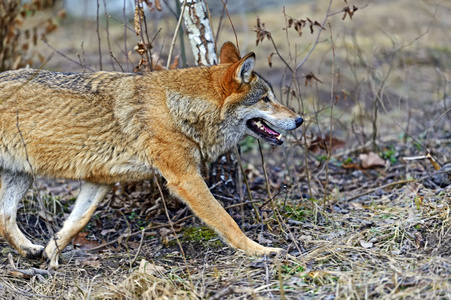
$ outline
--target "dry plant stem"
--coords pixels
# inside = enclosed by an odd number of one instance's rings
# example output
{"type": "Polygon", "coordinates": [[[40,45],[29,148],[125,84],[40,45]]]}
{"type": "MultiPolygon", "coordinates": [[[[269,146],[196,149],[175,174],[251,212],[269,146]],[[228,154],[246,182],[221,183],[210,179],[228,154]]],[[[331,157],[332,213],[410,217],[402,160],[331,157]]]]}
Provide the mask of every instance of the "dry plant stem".
{"type": "MultiPolygon", "coordinates": [[[[279,216],[281,221],[287,230],[295,246],[299,253],[304,267],[306,267],[307,262],[306,262],[302,253],[302,251],[298,244],[294,235],[290,229],[290,228],[286,223],[282,216],[280,214],[279,216]]],[[[279,214],[281,213],[277,212],[275,213],[279,214]]]]}
{"type": "MultiPolygon", "coordinates": [[[[123,212],[117,209],[113,209],[117,212],[122,215],[126,223],[127,227],[127,232],[129,233],[121,235],[118,240],[118,244],[121,244],[122,241],[125,237],[125,241],[124,245],[127,250],[127,255],[129,259],[131,258],[130,251],[129,246],[128,248],[127,242],[130,237],[131,229],[130,223],[129,223],[127,218],[123,212]]],[[[132,264],[130,260],[130,269],[132,268],[132,264]]]]}
{"type": "MultiPolygon", "coordinates": [[[[110,51],[110,55],[112,59],[114,59],[120,68],[122,72],[126,72],[125,71],[122,66],[113,54],[111,50],[110,51]]],[[[114,64],[113,65],[114,67],[114,64]]],[[[115,68],[114,69],[115,71],[115,68]]]]}
{"type": "Polygon", "coordinates": [[[174,228],[173,223],[170,217],[167,209],[166,202],[165,198],[157,178],[158,177],[154,176],[154,180],[156,184],[160,194],[165,211],[166,216],[170,225],[172,231],[179,247],[183,258],[186,269],[188,273],[188,277],[190,284],[191,289],[194,291],[194,286],[191,277],[190,270],[189,270],[185,254],[182,246],[176,232],[174,228]]]}
{"type": "Polygon", "coordinates": [[[228,2],[228,0],[225,1],[225,6],[223,6],[223,7],[219,21],[217,30],[216,31],[215,42],[215,46],[218,42],[219,36],[220,31],[222,27],[222,20],[223,20],[226,7],[226,6],[228,2]]]}
{"type": "MultiPolygon", "coordinates": [[[[237,158],[240,168],[246,187],[247,192],[252,206],[255,212],[257,222],[261,222],[262,219],[261,218],[259,210],[255,204],[255,203],[253,200],[249,184],[244,171],[239,153],[238,152],[237,147],[235,147],[235,154],[237,158]]],[[[234,206],[237,206],[239,205],[242,206],[246,203],[242,203],[240,204],[234,206]]]]}
{"type": "Polygon", "coordinates": [[[179,18],[174,33],[169,52],[167,62],[167,69],[169,69],[171,62],[172,53],[174,48],[175,42],[177,38],[178,34],[181,24],[184,14],[186,6],[186,1],[188,0],[184,0],[184,1],[179,18]]]}
{"type": "MultiPolygon", "coordinates": [[[[407,135],[416,143],[422,147],[423,147],[428,154],[430,154],[430,151],[426,146],[413,136],[407,131],[397,122],[395,118],[391,118],[391,121],[407,135]]],[[[387,115],[389,112],[379,95],[375,95],[377,96],[377,99],[387,115]]],[[[445,112],[446,114],[449,110],[445,112]]]]}
{"type": "Polygon", "coordinates": [[[130,266],[133,266],[136,261],[138,256],[140,252],[142,247],[145,234],[146,228],[142,229],[141,232],[142,234],[139,246],[135,256],[134,257],[130,264],[130,266]]]}
{"type": "Polygon", "coordinates": [[[321,28],[318,29],[318,32],[316,40],[305,58],[300,62],[296,68],[296,71],[299,70],[308,59],[313,51],[316,47],[318,45],[320,36],[322,32],[322,27],[323,29],[326,22],[330,15],[329,14],[330,10],[333,0],[330,0],[327,11],[326,16],[323,21],[321,25],[321,28]]]}
{"type": "MultiPolygon", "coordinates": [[[[148,30],[147,19],[145,14],[143,14],[143,18],[145,37],[147,38],[147,42],[149,46],[146,52],[147,57],[148,61],[152,62],[151,61],[151,55],[152,55],[150,46],[153,42],[161,30],[161,28],[159,28],[159,29],[153,38],[151,42],[150,40],[148,30]]],[[[142,37],[144,41],[144,33],[142,33],[142,37]]]]}
{"type": "Polygon", "coordinates": [[[50,45],[45,39],[42,39],[40,40],[55,52],[61,56],[74,63],[78,65],[82,68],[85,68],[92,72],[94,72],[94,70],[92,68],[85,66],[80,62],[78,62],[72,59],[63,53],[59,51],[50,45]]]}
{"type": "Polygon", "coordinates": [[[448,113],[451,111],[451,107],[447,109],[438,117],[427,131],[426,141],[428,140],[429,136],[429,134],[442,117],[443,117],[448,113]]]}
{"type": "Polygon", "coordinates": [[[331,148],[332,142],[333,120],[334,96],[334,92],[335,70],[335,51],[332,32],[332,28],[330,22],[328,22],[330,33],[331,44],[332,52],[332,65],[331,76],[332,76],[330,92],[330,125],[329,132],[330,130],[329,139],[329,147],[327,147],[327,155],[325,173],[324,198],[323,196],[323,210],[326,211],[326,204],[328,197],[329,170],[329,164],[332,152],[332,146],[331,148]]]}
{"type": "Polygon", "coordinates": [[[83,60],[82,64],[83,70],[83,72],[86,72],[86,65],[87,67],[86,61],[86,57],[84,49],[84,43],[82,40],[81,44],[81,48],[83,60]]]}
{"type": "Polygon", "coordinates": [[[274,215],[277,221],[279,227],[282,232],[283,230],[283,228],[280,221],[278,216],[275,212],[276,212],[276,209],[270,188],[270,185],[266,170],[264,158],[262,150],[260,141],[258,140],[257,139],[258,142],[259,150],[261,158],[263,171],[265,179],[266,186],[269,199],[272,209],[274,212],[274,215]]]}
{"type": "Polygon", "coordinates": [[[280,299],[285,300],[285,293],[283,285],[283,281],[282,274],[281,264],[279,262],[277,265],[278,280],[279,282],[280,295],[280,299]]]}
{"type": "MultiPolygon", "coordinates": [[[[148,28],[145,15],[143,12],[143,14],[139,13],[138,15],[139,19],[140,33],[139,38],[140,36],[140,41],[138,42],[143,42],[144,46],[146,43],[146,39],[144,38],[147,38],[147,45],[149,45],[149,47],[145,47],[148,49],[145,52],[147,63],[148,61],[148,67],[147,67],[149,71],[153,71],[152,64],[152,59],[150,47],[151,43],[149,37],[147,28],[148,28]],[[141,29],[144,27],[144,30],[141,29]],[[145,31],[145,35],[144,37],[144,33],[145,31]]],[[[139,6],[140,4],[140,9],[143,9],[143,4],[139,0],[135,0],[135,5],[139,6]]],[[[159,30],[157,33],[158,34],[159,30]]]]}
{"type": "Polygon", "coordinates": [[[226,3],[222,0],[221,1],[224,7],[227,14],[229,20],[232,27],[233,32],[235,36],[236,42],[236,44],[235,44],[238,50],[239,53],[240,51],[240,50],[237,36],[236,31],[235,29],[232,21],[227,8],[226,5],[226,3]]]}
{"type": "MultiPolygon", "coordinates": [[[[384,78],[377,93],[376,92],[375,107],[377,100],[383,108],[388,115],[388,111],[385,106],[381,98],[382,88],[384,87],[386,80],[388,80],[390,74],[393,67],[393,62],[396,55],[404,49],[412,45],[421,38],[427,34],[428,34],[433,23],[437,12],[437,5],[436,7],[433,16],[426,30],[414,39],[407,44],[401,46],[394,50],[391,56],[390,66],[386,76],[384,78]]],[[[396,125],[399,128],[407,135],[413,139],[417,143],[425,149],[428,154],[429,152],[425,144],[421,143],[415,138],[405,129],[392,117],[392,120],[396,125]]],[[[383,32],[391,41],[394,47],[395,41],[390,36],[390,35],[381,29],[382,34],[383,32]]],[[[426,139],[426,145],[427,143],[428,137],[430,130],[428,132],[426,139]]],[[[442,115],[446,114],[449,110],[446,110],[442,115]]],[[[375,137],[373,135],[373,144],[375,137]]],[[[439,119],[442,117],[440,115],[439,119]]],[[[434,123],[433,127],[436,124],[434,123]]]]}
{"type": "MultiPolygon", "coordinates": [[[[283,60],[287,66],[290,71],[292,76],[291,80],[290,87],[294,84],[296,91],[296,97],[298,100],[298,104],[301,110],[302,115],[305,112],[303,100],[300,90],[299,82],[297,74],[287,63],[283,60]]],[[[305,166],[308,166],[308,148],[306,132],[308,127],[305,122],[302,125],[303,132],[302,135],[304,138],[304,162],[305,166]]],[[[296,53],[294,61],[291,52],[291,45],[288,33],[288,30],[285,30],[288,47],[290,61],[294,68],[295,64],[296,66],[296,61],[297,53],[296,53]]],[[[307,182],[310,196],[312,193],[312,189],[311,182],[310,173],[308,168],[306,168],[307,182]]],[[[285,22],[285,28],[288,28],[288,20],[284,6],[283,11],[285,22]]],[[[290,92],[287,95],[287,105],[290,99],[290,92]]],[[[299,193],[302,194],[301,186],[299,188],[299,193]]],[[[297,208],[300,206],[302,202],[300,202],[297,208]]],[[[293,168],[295,173],[297,171],[293,168]]]]}
{"type": "Polygon", "coordinates": [[[292,67],[287,63],[280,53],[271,35],[270,39],[273,45],[275,51],[278,56],[289,70],[292,74],[293,70],[292,67]]]}
{"type": "Polygon", "coordinates": [[[29,270],[19,269],[14,268],[10,271],[14,271],[22,273],[31,277],[37,275],[50,275],[48,270],[39,269],[33,268],[27,269],[29,270]]]}
{"type": "Polygon", "coordinates": [[[266,255],[263,259],[264,264],[265,268],[266,282],[267,289],[266,291],[268,292],[271,299],[274,299],[274,296],[269,288],[270,284],[269,275],[268,261],[266,257],[266,255]]]}
{"type": "MultiPolygon", "coordinates": [[[[106,20],[106,26],[105,30],[106,30],[107,39],[108,49],[110,54],[111,62],[112,69],[115,71],[116,70],[115,67],[114,62],[115,59],[117,61],[112,54],[111,44],[109,30],[109,16],[107,12],[107,9],[106,0],[103,0],[104,7],[106,20]],[[114,60],[112,59],[114,58],[114,60]]],[[[122,70],[122,67],[121,68],[122,70]]]]}
{"type": "MultiPolygon", "coordinates": [[[[186,54],[185,43],[184,38],[184,34],[183,29],[179,31],[180,48],[181,54],[182,66],[183,68],[187,67],[186,54]]],[[[181,6],[180,1],[175,1],[176,3],[176,12],[174,12],[175,18],[177,19],[180,14],[181,16],[181,6]]],[[[167,3],[165,0],[165,2],[169,8],[170,7],[167,3]]]]}
{"type": "Polygon", "coordinates": [[[123,15],[124,33],[124,50],[126,62],[126,70],[128,73],[129,69],[129,61],[127,43],[127,26],[126,7],[126,0],[124,0],[123,5],[123,15]]]}
{"type": "Polygon", "coordinates": [[[101,40],[99,30],[99,9],[100,5],[99,0],[97,0],[97,4],[96,19],[96,24],[97,22],[96,30],[98,39],[98,43],[99,61],[99,69],[102,70],[103,70],[102,65],[102,57],[101,44],[101,40]]]}

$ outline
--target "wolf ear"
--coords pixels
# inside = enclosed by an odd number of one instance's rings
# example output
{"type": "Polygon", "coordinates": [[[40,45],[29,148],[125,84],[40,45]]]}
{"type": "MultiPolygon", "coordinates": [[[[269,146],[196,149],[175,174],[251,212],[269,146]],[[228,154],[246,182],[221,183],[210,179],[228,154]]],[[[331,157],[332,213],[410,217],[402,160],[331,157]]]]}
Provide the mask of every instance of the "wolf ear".
{"type": "Polygon", "coordinates": [[[240,60],[241,58],[237,48],[236,47],[231,41],[224,43],[225,44],[221,47],[220,54],[220,63],[223,64],[230,63],[234,63],[240,60]]]}
{"type": "Polygon", "coordinates": [[[248,54],[245,57],[240,60],[238,66],[236,67],[235,76],[236,80],[241,84],[242,83],[249,83],[251,79],[255,64],[255,54],[252,52],[248,54]]]}

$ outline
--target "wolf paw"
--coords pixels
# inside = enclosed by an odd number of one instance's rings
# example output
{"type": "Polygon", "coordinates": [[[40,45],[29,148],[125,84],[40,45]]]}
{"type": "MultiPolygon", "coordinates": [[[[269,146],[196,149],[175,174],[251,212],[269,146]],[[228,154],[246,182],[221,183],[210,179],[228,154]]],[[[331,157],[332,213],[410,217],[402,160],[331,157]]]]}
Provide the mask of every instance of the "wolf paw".
{"type": "Polygon", "coordinates": [[[281,248],[275,248],[269,247],[265,247],[265,254],[280,254],[286,252],[286,250],[281,248]]]}
{"type": "Polygon", "coordinates": [[[44,247],[40,245],[36,245],[32,244],[32,245],[26,247],[22,247],[21,251],[21,255],[28,258],[35,259],[42,257],[42,252],[43,254],[44,247]]]}
{"type": "Polygon", "coordinates": [[[281,248],[265,247],[263,247],[259,249],[254,251],[249,251],[252,253],[256,255],[278,255],[287,251],[281,248]]]}
{"type": "Polygon", "coordinates": [[[58,248],[50,246],[50,243],[46,248],[42,255],[47,261],[50,270],[57,270],[59,267],[59,253],[58,248]]]}
{"type": "Polygon", "coordinates": [[[240,241],[234,245],[231,243],[233,246],[251,255],[261,255],[274,254],[278,254],[284,252],[285,250],[280,248],[266,247],[263,246],[246,237],[245,237],[240,241]]]}

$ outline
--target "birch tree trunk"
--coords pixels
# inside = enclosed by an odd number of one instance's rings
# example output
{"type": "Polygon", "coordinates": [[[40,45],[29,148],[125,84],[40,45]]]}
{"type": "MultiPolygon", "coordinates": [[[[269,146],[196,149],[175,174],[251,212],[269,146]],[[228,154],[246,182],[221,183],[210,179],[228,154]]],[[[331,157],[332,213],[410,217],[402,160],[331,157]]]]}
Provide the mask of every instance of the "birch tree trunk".
{"type": "MultiPolygon", "coordinates": [[[[179,0],[182,7],[186,4],[183,17],[186,30],[187,31],[193,54],[197,65],[213,65],[219,63],[215,51],[215,41],[208,14],[204,0],[179,0]]],[[[238,162],[235,154],[232,150],[219,157],[216,161],[211,164],[207,181],[209,186],[213,187],[211,191],[221,198],[221,195],[228,199],[239,199],[238,181],[239,175],[238,162]]]]}
{"type": "MultiPolygon", "coordinates": [[[[215,52],[215,48],[213,32],[210,25],[210,22],[205,4],[202,0],[186,0],[186,5],[183,16],[185,25],[188,35],[194,57],[197,65],[205,65],[205,66],[217,64],[217,57],[215,52]]],[[[179,0],[183,7],[185,0],[179,0]]]]}

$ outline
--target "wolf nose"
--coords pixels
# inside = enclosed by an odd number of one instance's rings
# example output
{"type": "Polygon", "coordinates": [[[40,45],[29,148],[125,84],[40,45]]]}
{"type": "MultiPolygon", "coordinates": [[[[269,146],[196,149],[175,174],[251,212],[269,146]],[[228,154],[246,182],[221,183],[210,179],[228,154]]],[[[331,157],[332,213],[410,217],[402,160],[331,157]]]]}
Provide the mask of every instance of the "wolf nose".
{"type": "Polygon", "coordinates": [[[299,117],[297,117],[295,121],[296,128],[298,128],[301,124],[302,126],[303,120],[303,118],[299,117]]]}

